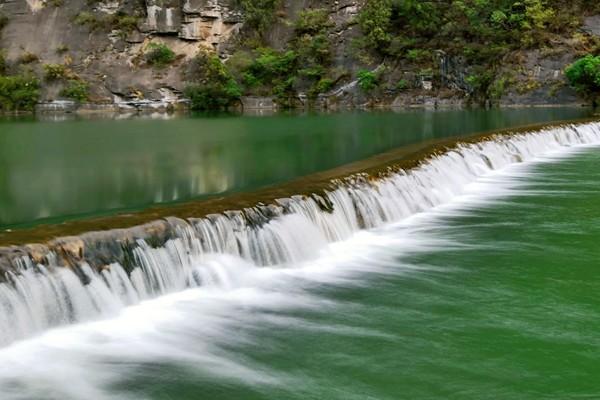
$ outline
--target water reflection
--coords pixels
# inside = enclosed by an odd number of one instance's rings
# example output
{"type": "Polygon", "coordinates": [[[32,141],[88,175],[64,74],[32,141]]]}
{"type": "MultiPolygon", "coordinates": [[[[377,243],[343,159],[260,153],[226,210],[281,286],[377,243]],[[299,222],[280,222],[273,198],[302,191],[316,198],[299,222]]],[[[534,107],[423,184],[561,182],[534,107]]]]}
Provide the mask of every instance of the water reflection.
{"type": "Polygon", "coordinates": [[[0,121],[0,228],[30,225],[41,222],[57,222],[65,219],[129,209],[139,209],[152,204],[186,200],[235,191],[252,189],[354,161],[395,147],[428,139],[451,136],[491,129],[537,122],[588,116],[589,110],[572,108],[548,109],[448,111],[421,111],[394,113],[356,113],[346,114],[256,117],[222,117],[177,118],[169,120],[147,118],[116,120],[74,120],[62,122],[22,120],[0,121]]]}

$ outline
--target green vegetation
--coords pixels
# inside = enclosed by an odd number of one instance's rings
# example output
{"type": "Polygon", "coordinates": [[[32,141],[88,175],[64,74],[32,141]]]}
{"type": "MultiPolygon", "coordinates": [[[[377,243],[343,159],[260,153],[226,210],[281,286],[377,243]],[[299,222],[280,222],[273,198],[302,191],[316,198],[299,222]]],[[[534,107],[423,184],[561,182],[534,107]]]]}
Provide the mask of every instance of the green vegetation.
{"type": "Polygon", "coordinates": [[[90,30],[96,29],[100,26],[100,22],[96,16],[90,12],[83,11],[74,16],[73,22],[77,25],[84,26],[88,26],[90,30]]]}
{"type": "Polygon", "coordinates": [[[7,68],[5,56],[3,51],[1,49],[0,52],[0,76],[5,74],[7,68]]]}
{"type": "Polygon", "coordinates": [[[374,89],[378,86],[378,79],[377,75],[373,72],[366,70],[360,70],[357,75],[358,84],[361,89],[366,92],[370,91],[374,89]]]}
{"type": "Polygon", "coordinates": [[[60,96],[74,100],[78,102],[84,102],[88,100],[88,96],[89,88],[88,84],[82,80],[72,79],[68,81],[66,86],[60,91],[60,96]]]}
{"type": "Polygon", "coordinates": [[[137,28],[139,18],[135,16],[128,15],[123,13],[118,13],[107,17],[106,23],[110,29],[116,29],[121,31],[125,33],[131,32],[137,28]]]}
{"type": "MultiPolygon", "coordinates": [[[[363,34],[354,39],[355,60],[362,69],[357,74],[358,86],[363,92],[396,93],[415,87],[419,78],[432,81],[434,88],[443,87],[439,64],[440,56],[459,61],[460,77],[458,84],[476,100],[500,99],[508,90],[526,92],[538,88],[535,80],[524,82],[507,73],[506,65],[513,63],[517,69],[523,49],[539,49],[545,54],[559,50],[554,44],[557,38],[573,37],[573,41],[581,44],[579,50],[597,54],[600,50],[600,40],[596,45],[582,33],[578,33],[581,17],[600,10],[600,6],[593,0],[429,0],[367,0],[356,18],[348,23],[358,25],[363,34]],[[379,64],[394,68],[391,74],[372,69],[379,64]]],[[[187,65],[186,80],[189,84],[185,91],[195,109],[226,108],[235,103],[243,95],[277,96],[280,105],[284,105],[302,92],[311,99],[328,92],[343,81],[348,82],[351,78],[350,73],[339,71],[334,62],[334,41],[336,37],[330,8],[308,8],[298,13],[297,18],[288,20],[281,0],[233,0],[243,12],[245,20],[243,39],[238,48],[224,65],[215,54],[202,53],[187,65]],[[286,36],[287,41],[282,43],[268,35],[275,23],[286,36]]],[[[125,34],[137,28],[138,17],[121,13],[106,17],[96,12],[82,11],[73,21],[90,29],[116,29],[125,34]]],[[[141,57],[148,65],[162,69],[175,61],[177,56],[165,43],[150,43],[141,57]]],[[[571,72],[570,81],[580,92],[591,93],[589,77],[571,72]]],[[[70,78],[56,70],[48,71],[45,66],[46,80],[70,78]]],[[[57,53],[68,52],[58,48],[57,53]]],[[[97,0],[88,0],[91,5],[97,0]]]]}
{"type": "Polygon", "coordinates": [[[281,0],[237,0],[238,5],[243,10],[245,18],[245,25],[259,36],[263,36],[268,27],[274,22],[276,16],[275,13],[276,9],[279,5],[281,0]]]}
{"type": "Polygon", "coordinates": [[[392,14],[392,0],[368,0],[358,16],[358,22],[366,37],[368,46],[373,46],[377,49],[383,49],[391,41],[391,34],[390,30],[392,14]]]}
{"type": "Polygon", "coordinates": [[[186,78],[190,83],[186,88],[184,92],[191,102],[191,108],[195,110],[203,110],[226,109],[234,103],[241,97],[242,93],[240,88],[227,69],[216,55],[207,53],[200,53],[189,63],[186,78]]]}
{"type": "Polygon", "coordinates": [[[307,93],[309,97],[313,98],[317,96],[322,93],[325,93],[334,88],[335,82],[333,79],[329,78],[322,78],[318,81],[310,88],[308,93],[307,93]]]}
{"type": "Polygon", "coordinates": [[[596,99],[600,94],[600,56],[588,55],[577,60],[566,69],[565,73],[570,83],[577,91],[586,96],[596,99]]]}
{"type": "Polygon", "coordinates": [[[472,74],[466,77],[466,82],[471,86],[473,93],[482,97],[486,98],[488,88],[494,79],[494,72],[491,70],[484,67],[475,68],[472,74]]]}
{"type": "Polygon", "coordinates": [[[311,9],[300,12],[298,19],[295,24],[295,32],[300,35],[305,34],[315,35],[324,33],[325,30],[333,25],[329,18],[328,11],[325,9],[311,9]]]}
{"type": "MultiPolygon", "coordinates": [[[[335,80],[331,70],[332,62],[332,47],[329,37],[329,31],[333,24],[326,9],[309,9],[301,12],[293,25],[294,31],[285,49],[277,50],[252,43],[250,48],[242,49],[235,53],[226,65],[232,78],[236,80],[243,86],[245,93],[257,95],[274,95],[278,97],[280,104],[285,106],[298,92],[302,88],[306,88],[306,94],[312,99],[334,87],[335,80]]],[[[269,2],[270,15],[278,2],[269,2]]],[[[249,3],[258,4],[258,2],[250,1],[249,3]]]]}
{"type": "Polygon", "coordinates": [[[33,110],[33,109],[39,98],[39,90],[40,82],[34,76],[18,75],[16,76],[0,76],[0,109],[4,111],[27,110],[33,110]]]}
{"type": "MultiPolygon", "coordinates": [[[[437,70],[435,51],[441,50],[450,57],[459,57],[468,68],[470,75],[467,80],[473,94],[478,97],[497,97],[507,89],[511,81],[497,76],[510,54],[531,48],[554,49],[557,38],[576,34],[582,17],[600,9],[599,3],[586,0],[470,0],[367,0],[356,20],[364,35],[355,40],[356,50],[355,59],[373,65],[378,58],[394,62],[402,61],[410,64],[413,71],[419,68],[437,70]]],[[[434,72],[432,80],[439,79],[434,72]]]]}
{"type": "Polygon", "coordinates": [[[254,52],[254,59],[246,69],[241,72],[243,76],[243,83],[251,94],[274,94],[280,97],[286,97],[290,95],[296,80],[297,64],[298,54],[291,50],[281,52],[268,48],[262,48],[254,52]]]}
{"type": "Polygon", "coordinates": [[[407,90],[410,86],[409,82],[405,79],[401,79],[396,83],[395,88],[398,91],[402,91],[407,90]]]}
{"type": "Polygon", "coordinates": [[[39,61],[39,57],[35,54],[31,52],[27,51],[22,54],[21,55],[18,60],[20,64],[28,64],[33,63],[39,61]]]}
{"type": "Polygon", "coordinates": [[[65,53],[69,51],[69,47],[67,45],[63,44],[57,46],[56,51],[57,54],[61,54],[65,53]]]}
{"type": "MultiPolygon", "coordinates": [[[[367,0],[355,20],[364,35],[355,39],[356,51],[355,58],[366,67],[375,67],[377,60],[386,60],[386,65],[407,65],[407,71],[416,77],[422,76],[436,85],[440,83],[437,52],[462,59],[468,75],[464,81],[473,97],[483,99],[500,99],[514,82],[502,73],[503,61],[510,53],[530,48],[552,48],[553,35],[575,33],[583,11],[596,7],[587,0],[576,0],[574,5],[568,8],[564,0],[367,0]]],[[[332,29],[334,25],[328,8],[305,9],[293,22],[287,22],[294,30],[286,45],[278,50],[264,46],[266,30],[284,14],[277,14],[280,0],[237,0],[248,18],[248,24],[260,39],[246,40],[225,66],[228,72],[245,94],[278,96],[280,103],[302,91],[312,98],[329,91],[348,75],[336,74],[333,59],[332,29]]],[[[362,91],[371,92],[379,88],[394,92],[404,91],[412,86],[407,80],[394,77],[384,83],[386,74],[371,72],[365,68],[357,74],[358,84],[362,91]]],[[[528,91],[536,88],[530,85],[523,85],[528,91]]]]}
{"type": "Polygon", "coordinates": [[[86,11],[82,11],[74,17],[73,21],[76,25],[87,26],[90,31],[103,30],[119,30],[124,33],[128,33],[136,29],[139,18],[136,16],[132,16],[121,12],[111,15],[102,15],[98,16],[92,12],[86,11]]]}
{"type": "Polygon", "coordinates": [[[147,47],[146,51],[144,55],[146,63],[153,66],[161,68],[165,67],[174,61],[176,57],[175,53],[166,45],[162,43],[150,43],[147,47]]]}
{"type": "Polygon", "coordinates": [[[45,3],[46,7],[48,5],[55,7],[62,7],[60,6],[64,5],[64,0],[47,0],[45,3]]]}
{"type": "Polygon", "coordinates": [[[307,93],[311,98],[330,89],[333,85],[330,70],[332,63],[332,45],[330,41],[328,31],[333,25],[329,18],[328,10],[323,9],[315,9],[301,12],[295,24],[295,36],[290,45],[297,55],[297,62],[300,67],[297,72],[299,78],[303,81],[304,85],[310,85],[309,89],[307,93]]]}
{"type": "Polygon", "coordinates": [[[67,73],[67,69],[65,65],[59,64],[43,64],[44,74],[44,79],[47,81],[55,81],[60,80],[66,77],[67,73]]]}

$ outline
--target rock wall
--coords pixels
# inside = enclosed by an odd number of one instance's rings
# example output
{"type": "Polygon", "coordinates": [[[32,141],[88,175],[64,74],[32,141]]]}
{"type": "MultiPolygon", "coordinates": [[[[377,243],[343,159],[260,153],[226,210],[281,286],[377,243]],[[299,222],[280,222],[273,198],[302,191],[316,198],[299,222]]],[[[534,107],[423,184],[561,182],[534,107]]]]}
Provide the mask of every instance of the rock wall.
{"type": "MultiPolygon", "coordinates": [[[[153,109],[180,102],[184,84],[181,71],[186,61],[198,53],[200,49],[211,49],[221,53],[225,51],[227,42],[235,36],[243,24],[243,16],[240,10],[233,8],[231,0],[107,0],[91,4],[85,0],[67,0],[56,6],[48,0],[0,0],[0,11],[9,18],[9,23],[2,32],[0,43],[12,72],[28,69],[43,77],[43,64],[65,64],[70,72],[86,80],[91,86],[91,101],[98,103],[117,103],[121,108],[142,107],[153,109]],[[150,42],[161,42],[167,44],[177,55],[176,61],[166,68],[158,70],[144,65],[143,54],[150,42]],[[138,27],[127,33],[117,29],[108,27],[94,28],[93,23],[104,23],[116,15],[138,16],[139,20],[138,27]],[[73,23],[82,12],[90,15],[95,20],[88,24],[73,23]],[[25,55],[36,59],[24,63],[25,55]]],[[[44,82],[41,101],[46,104],[45,109],[60,108],[61,102],[57,102],[55,108],[47,104],[59,99],[59,91],[65,85],[58,82],[44,82]]]]}
{"type": "Polygon", "coordinates": [[[173,34],[184,40],[199,41],[218,51],[219,45],[227,41],[234,34],[238,32],[243,23],[243,16],[240,10],[234,8],[230,0],[146,0],[146,21],[141,29],[145,32],[163,34],[173,34]]]}
{"type": "MultiPolygon", "coordinates": [[[[204,48],[217,52],[223,60],[227,60],[244,33],[244,15],[236,0],[107,0],[91,2],[87,0],[0,0],[0,12],[10,18],[0,37],[0,48],[6,56],[11,72],[30,70],[43,77],[43,64],[65,64],[73,74],[91,84],[91,102],[98,104],[113,104],[118,110],[165,109],[183,103],[184,71],[186,62],[204,48]],[[144,63],[144,54],[149,44],[159,42],[168,45],[177,55],[175,62],[163,69],[152,68],[144,63]],[[138,17],[137,26],[128,33],[105,22],[122,15],[138,17]],[[93,22],[75,23],[83,12],[93,22]]],[[[361,35],[355,19],[366,0],[282,0],[277,17],[266,33],[267,45],[282,50],[294,34],[293,22],[303,10],[319,8],[328,10],[332,25],[328,32],[333,48],[333,70],[343,71],[344,79],[336,80],[334,89],[310,104],[326,108],[387,106],[402,107],[433,107],[444,106],[461,107],[471,100],[472,90],[467,80],[472,70],[462,59],[449,57],[442,51],[435,52],[438,62],[433,72],[437,80],[419,74],[419,67],[401,60],[387,60],[378,56],[366,62],[368,54],[357,54],[352,42],[361,35]],[[380,90],[364,93],[354,80],[359,69],[380,70],[383,83],[380,90]],[[408,81],[408,89],[397,90],[398,81],[408,81]]],[[[576,56],[572,38],[566,38],[549,51],[529,50],[515,55],[500,72],[500,77],[508,82],[507,88],[492,101],[502,106],[583,103],[566,83],[563,70],[576,56]]],[[[64,82],[44,82],[41,101],[45,110],[61,109],[66,102],[59,101],[64,82]]],[[[584,18],[582,32],[587,35],[600,35],[600,15],[584,18]]],[[[301,106],[309,105],[304,93],[289,103],[301,106]]],[[[274,106],[273,101],[262,101],[270,108],[274,106]]],[[[250,98],[241,104],[255,104],[250,98]]]]}

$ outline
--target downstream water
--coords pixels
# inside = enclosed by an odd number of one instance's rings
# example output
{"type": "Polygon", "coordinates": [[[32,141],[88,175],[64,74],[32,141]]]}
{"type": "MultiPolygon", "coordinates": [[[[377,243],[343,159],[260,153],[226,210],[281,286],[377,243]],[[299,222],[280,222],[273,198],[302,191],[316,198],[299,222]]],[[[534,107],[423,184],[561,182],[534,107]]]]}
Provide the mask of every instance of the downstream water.
{"type": "MultiPolygon", "coordinates": [[[[193,238],[208,229],[206,220],[162,250],[141,246],[136,252],[140,266],[129,280],[118,276],[121,267],[112,265],[112,274],[101,279],[90,272],[91,283],[83,289],[62,270],[17,279],[17,291],[1,285],[0,294],[10,321],[0,321],[0,391],[5,399],[402,399],[555,399],[600,397],[596,367],[600,351],[599,334],[600,246],[600,146],[600,124],[463,147],[406,175],[395,175],[375,186],[366,183],[329,194],[335,206],[332,215],[312,210],[308,201],[294,203],[295,212],[279,218],[243,238],[259,247],[259,253],[245,252],[241,232],[235,232],[237,249],[214,227],[214,244],[195,243],[193,238]],[[48,299],[64,290],[66,304],[53,303],[48,299]],[[352,219],[364,221],[371,229],[361,230],[352,219]]],[[[211,225],[225,227],[226,220],[211,225]]]]}
{"type": "Polygon", "coordinates": [[[512,126],[588,116],[590,110],[579,108],[547,108],[519,110],[421,111],[394,113],[362,113],[323,115],[256,117],[181,118],[170,120],[137,119],[133,120],[82,120],[54,122],[0,120],[0,229],[23,227],[127,210],[136,210],[155,204],[202,198],[207,196],[254,189],[355,161],[406,144],[512,126]]]}

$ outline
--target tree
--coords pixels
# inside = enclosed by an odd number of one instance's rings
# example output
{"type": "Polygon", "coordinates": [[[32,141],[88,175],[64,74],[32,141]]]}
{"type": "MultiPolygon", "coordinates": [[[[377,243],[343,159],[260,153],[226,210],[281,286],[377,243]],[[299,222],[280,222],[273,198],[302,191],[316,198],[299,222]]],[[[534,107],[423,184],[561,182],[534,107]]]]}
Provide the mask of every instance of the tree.
{"type": "Polygon", "coordinates": [[[191,100],[191,108],[197,110],[213,110],[226,109],[241,97],[242,93],[240,88],[218,56],[214,54],[206,52],[201,52],[189,63],[185,78],[191,83],[184,89],[185,95],[191,100]]]}
{"type": "Polygon", "coordinates": [[[577,60],[566,69],[565,73],[570,83],[579,93],[592,98],[596,101],[596,99],[600,93],[600,56],[588,55],[577,60]]]}

